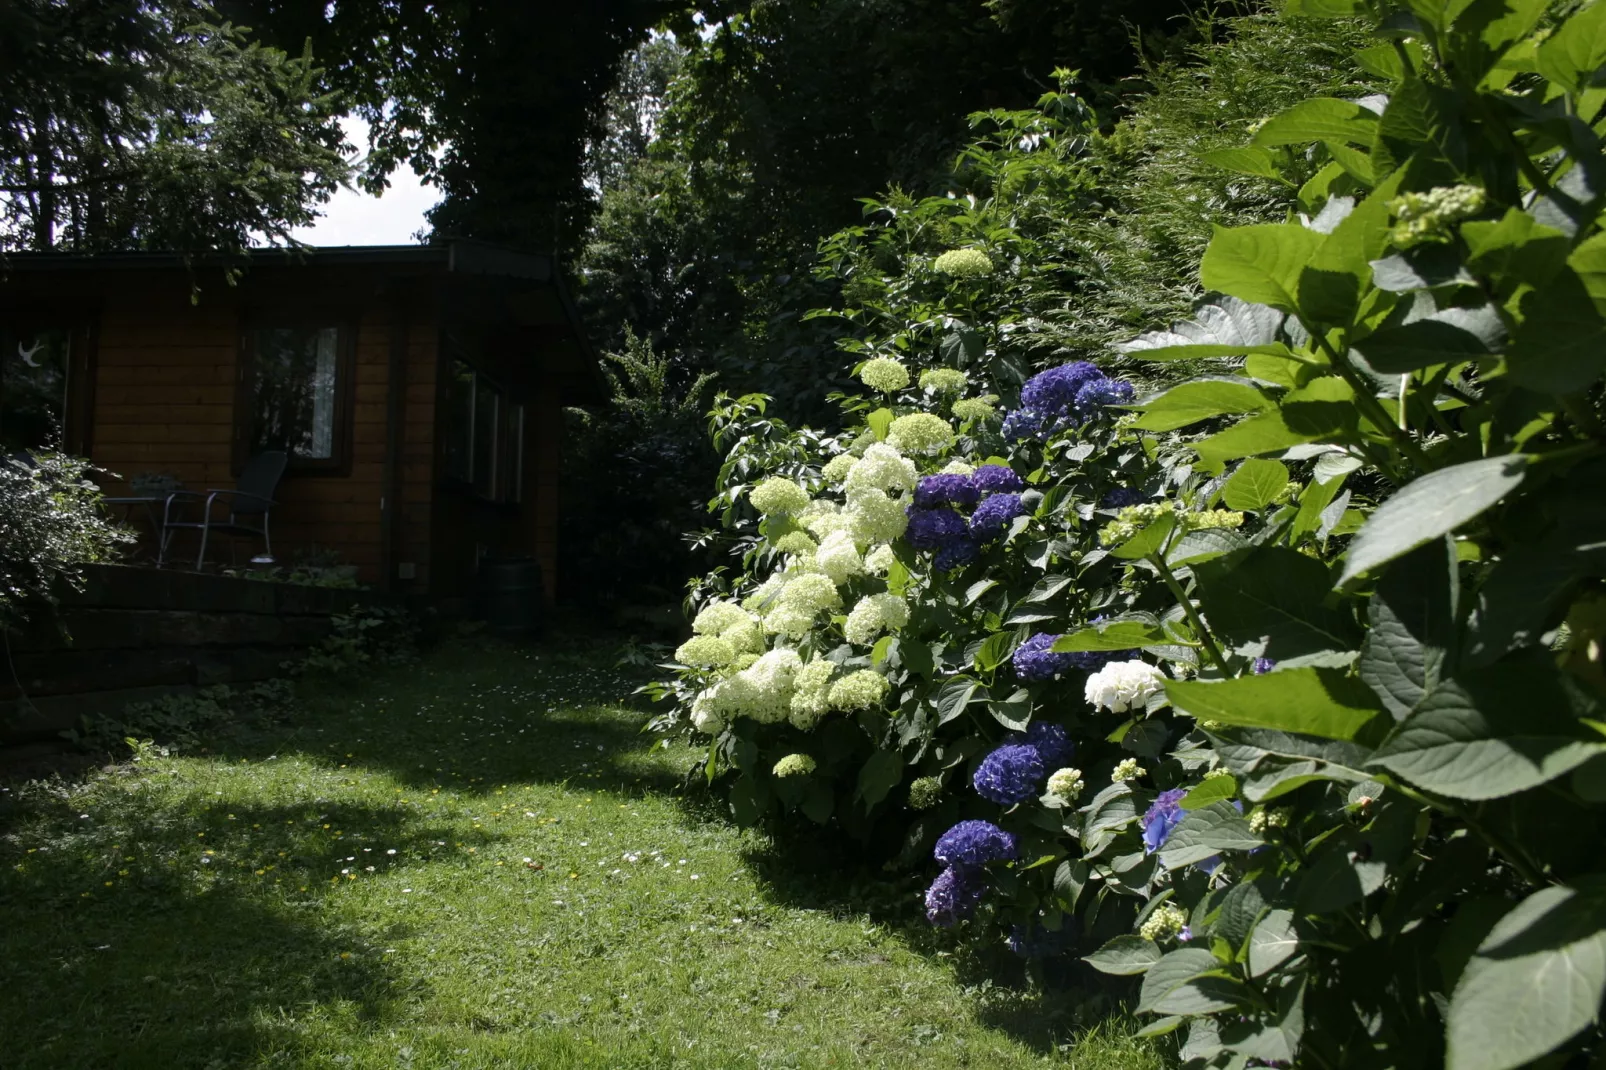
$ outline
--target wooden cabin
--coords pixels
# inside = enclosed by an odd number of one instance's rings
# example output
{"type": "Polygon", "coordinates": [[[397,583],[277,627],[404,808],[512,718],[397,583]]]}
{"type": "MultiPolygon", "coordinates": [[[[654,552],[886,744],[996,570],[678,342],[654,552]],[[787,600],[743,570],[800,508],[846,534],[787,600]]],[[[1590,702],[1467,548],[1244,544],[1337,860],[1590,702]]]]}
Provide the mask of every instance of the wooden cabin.
{"type": "MultiPolygon", "coordinates": [[[[357,567],[360,583],[448,602],[469,597],[486,558],[536,557],[550,601],[557,586],[558,476],[564,406],[598,402],[606,396],[603,377],[552,258],[463,241],[440,245],[319,248],[300,254],[261,250],[232,286],[219,266],[187,266],[171,255],[139,253],[92,256],[15,253],[0,259],[0,453],[58,445],[109,471],[106,494],[127,497],[167,475],[189,489],[231,488],[249,457],[264,450],[283,449],[290,457],[270,518],[275,560],[289,565],[316,551],[357,567]]],[[[173,545],[177,561],[194,568],[194,539],[173,545]]],[[[153,544],[155,521],[135,510],[129,518],[153,544]]],[[[209,559],[228,563],[231,548],[221,541],[209,559]]]]}

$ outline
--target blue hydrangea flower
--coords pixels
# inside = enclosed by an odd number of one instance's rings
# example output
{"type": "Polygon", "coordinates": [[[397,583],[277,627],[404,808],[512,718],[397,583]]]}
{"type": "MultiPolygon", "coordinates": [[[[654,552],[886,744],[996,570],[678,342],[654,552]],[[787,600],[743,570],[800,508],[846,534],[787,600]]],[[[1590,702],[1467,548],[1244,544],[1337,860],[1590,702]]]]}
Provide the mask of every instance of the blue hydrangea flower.
{"type": "Polygon", "coordinates": [[[1050,680],[1076,666],[1075,655],[1054,652],[1050,649],[1054,641],[1061,637],[1057,634],[1037,633],[1025,641],[1012,655],[1012,663],[1018,678],[1027,681],[1037,681],[1050,680]]]}
{"type": "Polygon", "coordinates": [[[1071,949],[1075,941],[1075,918],[1065,918],[1059,930],[1052,931],[1036,921],[1029,927],[1018,925],[1012,927],[1008,942],[1011,951],[1023,958],[1049,958],[1063,953],[1071,949]]]}
{"type": "Polygon", "coordinates": [[[1100,502],[1102,507],[1112,509],[1118,509],[1143,503],[1150,499],[1150,495],[1138,488],[1118,487],[1109,491],[1100,502]]]}
{"type": "Polygon", "coordinates": [[[1003,806],[1012,806],[1036,797],[1039,793],[1039,787],[1047,772],[1043,758],[1036,747],[1027,743],[1005,743],[992,751],[978,766],[973,777],[973,785],[978,793],[988,800],[1003,806]]]}
{"type": "Polygon", "coordinates": [[[1152,854],[1161,847],[1185,814],[1179,803],[1188,793],[1186,788],[1175,788],[1161,793],[1139,821],[1146,853],[1152,854]]]}
{"type": "Polygon", "coordinates": [[[913,501],[915,507],[925,509],[935,508],[947,504],[973,506],[979,498],[979,490],[969,476],[949,473],[927,476],[920,479],[915,490],[913,501]]]}
{"type": "Polygon", "coordinates": [[[973,819],[957,823],[938,839],[933,852],[936,861],[946,866],[980,866],[989,862],[1013,860],[1018,857],[1018,844],[1014,835],[985,820],[973,819]]]}
{"type": "Polygon", "coordinates": [[[967,541],[968,530],[964,518],[948,507],[921,509],[911,506],[907,511],[909,522],[906,534],[907,541],[918,550],[937,550],[954,541],[967,541]]]}
{"type": "Polygon", "coordinates": [[[1077,413],[1085,417],[1095,415],[1107,406],[1125,404],[1131,401],[1134,395],[1134,388],[1130,383],[1106,378],[1099,378],[1084,383],[1078,390],[1073,407],[1077,413]]]}
{"type": "Polygon", "coordinates": [[[990,496],[975,509],[970,521],[970,530],[975,537],[982,541],[987,541],[1001,535],[1005,527],[1015,518],[1024,514],[1025,510],[1020,494],[1008,493],[997,493],[990,496]]]}
{"type": "Polygon", "coordinates": [[[1011,410],[1005,417],[1000,431],[1005,439],[1015,441],[1043,436],[1045,424],[1050,421],[1042,414],[1027,408],[1011,410]]]}
{"type": "Polygon", "coordinates": [[[966,535],[944,545],[936,554],[933,561],[933,568],[940,572],[946,572],[974,561],[979,553],[979,548],[975,541],[966,535]]]}
{"type": "Polygon", "coordinates": [[[1257,657],[1252,664],[1252,672],[1257,675],[1270,672],[1277,664],[1275,660],[1264,657],[1257,657]]]}
{"type": "Polygon", "coordinates": [[[1033,722],[1024,733],[1012,733],[1006,737],[1005,743],[1030,745],[1037,750],[1045,768],[1053,768],[1067,763],[1074,753],[1075,746],[1068,736],[1063,726],[1047,722],[1033,722]]]}
{"type": "Polygon", "coordinates": [[[986,889],[976,868],[963,865],[952,865],[943,870],[928,889],[925,898],[927,919],[933,924],[946,928],[971,917],[986,889]]]}
{"type": "Polygon", "coordinates": [[[1021,407],[1045,414],[1060,414],[1074,407],[1080,391],[1087,383],[1105,378],[1096,365],[1087,361],[1078,361],[1046,370],[1030,378],[1023,386],[1021,393],[1021,407]]]}
{"type": "Polygon", "coordinates": [[[982,494],[1017,492],[1026,489],[1023,480],[1010,468],[1000,465],[981,465],[969,478],[977,490],[982,494]]]}

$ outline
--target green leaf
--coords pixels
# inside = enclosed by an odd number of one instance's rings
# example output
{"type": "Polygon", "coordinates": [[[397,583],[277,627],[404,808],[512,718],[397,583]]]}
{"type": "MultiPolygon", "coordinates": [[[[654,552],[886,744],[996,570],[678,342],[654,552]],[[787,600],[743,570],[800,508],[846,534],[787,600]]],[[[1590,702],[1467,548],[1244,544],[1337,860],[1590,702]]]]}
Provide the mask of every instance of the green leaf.
{"type": "Polygon", "coordinates": [[[972,678],[964,676],[957,676],[943,684],[937,694],[935,701],[938,725],[945,724],[962,714],[970,702],[974,700],[980,683],[972,678]]]}
{"type": "Polygon", "coordinates": [[[1360,14],[1363,10],[1361,0],[1289,0],[1284,9],[1285,15],[1318,18],[1349,18],[1360,14]]]}
{"type": "Polygon", "coordinates": [[[1596,4],[1577,11],[1539,46],[1537,61],[1540,74],[1573,92],[1581,90],[1606,60],[1606,11],[1596,4]]]}
{"type": "Polygon", "coordinates": [[[905,763],[900,753],[892,750],[878,749],[869,758],[861,769],[857,781],[856,797],[863,800],[867,808],[872,808],[881,802],[901,780],[905,763]]]}
{"type": "Polygon", "coordinates": [[[1528,459],[1519,455],[1486,458],[1441,469],[1409,483],[1375,511],[1351,543],[1340,580],[1341,585],[1432,540],[1449,533],[1478,516],[1517,488],[1526,474],[1528,459]]]}
{"type": "Polygon", "coordinates": [[[1166,543],[1176,526],[1176,516],[1168,513],[1155,520],[1123,543],[1110,549],[1111,554],[1124,560],[1133,560],[1145,557],[1158,552],[1166,543]]]}
{"type": "Polygon", "coordinates": [[[866,419],[867,426],[878,441],[885,441],[892,421],[894,417],[893,411],[885,407],[869,413],[866,419]]]}
{"type": "Polygon", "coordinates": [[[1598,1020],[1606,982],[1606,885],[1598,876],[1535,892],[1497,923],[1470,960],[1452,995],[1447,1017],[1447,1070],[1514,1070],[1554,1050],[1598,1020]]]}
{"type": "Polygon", "coordinates": [[[1512,337],[1506,356],[1509,378],[1520,385],[1539,392],[1565,395],[1587,390],[1606,370],[1606,320],[1590,287],[1594,284],[1578,271],[1578,264],[1594,269],[1597,260],[1606,261],[1606,245],[1592,245],[1587,250],[1582,246],[1569,259],[1568,266],[1546,285],[1528,293],[1521,302],[1522,320],[1512,337]]]}
{"type": "Polygon", "coordinates": [[[1235,172],[1284,181],[1275,163],[1275,157],[1265,147],[1253,146],[1209,150],[1198,154],[1198,158],[1206,164],[1235,172]]]}
{"type": "Polygon", "coordinates": [[[1219,800],[1202,808],[1188,811],[1167,837],[1158,852],[1161,863],[1169,869],[1175,869],[1203,861],[1223,851],[1247,851],[1263,845],[1264,841],[1250,831],[1247,820],[1229,801],[1219,800]]]}
{"type": "Polygon", "coordinates": [[[1031,718],[1032,704],[1030,693],[1024,689],[1017,689],[1007,699],[988,701],[989,711],[995,720],[1011,731],[1023,731],[1027,728],[1031,718]]]}
{"type": "Polygon", "coordinates": [[[1245,538],[1237,532],[1230,529],[1202,529],[1185,534],[1172,546],[1167,555],[1167,563],[1173,567],[1195,564],[1243,549],[1247,544],[1245,538]]]}
{"type": "Polygon", "coordinates": [[[1332,98],[1318,97],[1304,100],[1266,121],[1254,135],[1253,144],[1260,146],[1273,146],[1321,141],[1333,141],[1369,146],[1374,138],[1378,123],[1377,116],[1360,105],[1353,102],[1332,98]]]}
{"type": "Polygon", "coordinates": [[[1403,374],[1438,364],[1453,364],[1495,355],[1505,347],[1506,331],[1498,310],[1488,304],[1472,308],[1450,308],[1397,327],[1385,328],[1356,343],[1354,347],[1375,371],[1386,374],[1403,374]]]}
{"type": "Polygon", "coordinates": [[[1202,721],[1210,720],[1229,725],[1274,729],[1351,742],[1366,734],[1368,728],[1383,712],[1380,702],[1367,686],[1337,669],[1305,667],[1215,682],[1172,680],[1165,685],[1168,698],[1177,709],[1202,721]]]}
{"type": "Polygon", "coordinates": [[[974,659],[975,668],[982,672],[991,672],[1008,659],[1015,646],[1015,635],[1011,632],[999,632],[990,636],[978,647],[974,659]]]}
{"type": "Polygon", "coordinates": [[[756,823],[762,815],[767,802],[768,793],[750,776],[743,774],[733,783],[728,797],[734,819],[739,826],[750,826],[756,823]]]}
{"type": "Polygon", "coordinates": [[[828,780],[812,779],[807,786],[800,808],[805,815],[817,824],[823,825],[829,820],[834,808],[835,797],[832,785],[828,780]]]}
{"type": "Polygon", "coordinates": [[[1151,966],[1145,975],[1137,1008],[1138,1012],[1186,1015],[1204,1014],[1232,1008],[1247,1000],[1248,992],[1241,983],[1218,972],[1222,965],[1211,952],[1200,949],[1184,948],[1169,953],[1151,966]]]}
{"type": "Polygon", "coordinates": [[[1143,974],[1163,957],[1155,942],[1131,934],[1114,937],[1097,951],[1084,957],[1084,961],[1103,973],[1121,976],[1143,974]]]}
{"type": "Polygon", "coordinates": [[[1139,1013],[1156,1010],[1157,1003],[1178,987],[1197,978],[1222,969],[1224,965],[1210,951],[1200,948],[1182,948],[1165,954],[1146,971],[1138,1004],[1136,1009],[1139,1013]]]}
{"type": "Polygon", "coordinates": [[[1474,800],[1498,798],[1533,788],[1563,775],[1606,750],[1606,742],[1579,719],[1601,717],[1602,701],[1541,656],[1537,660],[1507,661],[1494,668],[1465,672],[1445,681],[1419,702],[1415,711],[1389,735],[1368,763],[1368,768],[1382,768],[1422,789],[1455,798],[1474,800]]]}
{"type": "Polygon", "coordinates": [[[1382,255],[1387,246],[1390,230],[1389,205],[1404,177],[1403,172],[1397,172],[1383,181],[1373,192],[1336,225],[1300,275],[1297,291],[1301,313],[1306,321],[1348,326],[1356,313],[1361,295],[1372,275],[1371,261],[1382,255]]]}
{"type": "Polygon", "coordinates": [[[1458,568],[1453,543],[1447,538],[1426,544],[1389,567],[1368,605],[1370,626],[1357,667],[1359,676],[1374,690],[1397,719],[1403,719],[1428,691],[1437,686],[1448,651],[1456,639],[1458,568]]]}
{"type": "Polygon", "coordinates": [[[1258,511],[1273,503],[1288,484],[1289,478],[1287,467],[1281,461],[1266,459],[1251,459],[1243,462],[1228,480],[1223,490],[1223,497],[1228,509],[1250,512],[1258,511]]]}
{"type": "Polygon", "coordinates": [[[1297,307],[1295,295],[1299,273],[1322,244],[1325,236],[1297,224],[1258,224],[1228,229],[1217,226],[1201,263],[1201,280],[1206,287],[1247,301],[1293,312],[1297,307]]]}
{"type": "Polygon", "coordinates": [[[1250,937],[1248,952],[1248,969],[1250,977],[1262,977],[1297,953],[1299,942],[1293,926],[1293,915],[1291,911],[1279,908],[1269,911],[1256,926],[1250,937]]]}
{"type": "Polygon", "coordinates": [[[1237,790],[1236,781],[1229,775],[1210,776],[1194,787],[1181,801],[1180,806],[1185,810],[1201,809],[1213,803],[1233,798],[1237,790]]]}
{"type": "Polygon", "coordinates": [[[1143,414],[1134,424],[1141,429],[1156,431],[1174,430],[1215,416],[1256,412],[1267,408],[1272,402],[1256,387],[1242,380],[1200,379],[1181,384],[1135,407],[1143,414]]]}
{"type": "Polygon", "coordinates": [[[1060,593],[1073,582],[1071,577],[1050,574],[1042,577],[1036,582],[1029,593],[1022,599],[1022,603],[1038,603],[1047,602],[1060,593]]]}
{"type": "Polygon", "coordinates": [[[1224,766],[1232,771],[1239,780],[1241,792],[1249,802],[1263,802],[1293,790],[1302,784],[1317,781],[1363,783],[1371,778],[1361,770],[1370,753],[1368,749],[1349,742],[1324,740],[1272,730],[1222,727],[1207,731],[1224,766]]]}
{"type": "Polygon", "coordinates": [[[1134,620],[1117,620],[1104,622],[1058,637],[1050,648],[1054,653],[1065,653],[1091,651],[1119,651],[1154,645],[1166,645],[1174,642],[1158,624],[1134,620]]]}
{"type": "Polygon", "coordinates": [[[1279,660],[1332,650],[1355,650],[1362,637],[1349,612],[1327,605],[1332,585],[1326,564],[1288,547],[1261,544],[1193,566],[1207,626],[1239,647],[1262,643],[1261,654],[1279,660]]]}

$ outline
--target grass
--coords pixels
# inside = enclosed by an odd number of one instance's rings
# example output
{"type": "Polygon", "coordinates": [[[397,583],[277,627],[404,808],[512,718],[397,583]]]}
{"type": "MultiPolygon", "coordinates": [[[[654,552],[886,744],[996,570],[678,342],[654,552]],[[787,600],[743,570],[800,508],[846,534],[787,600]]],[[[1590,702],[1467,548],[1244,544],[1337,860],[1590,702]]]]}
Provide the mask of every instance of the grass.
{"type": "Polygon", "coordinates": [[[1116,1019],[1099,1024],[1097,1007],[986,980],[966,958],[941,951],[924,930],[858,910],[837,878],[790,864],[760,835],[735,829],[675,791],[694,756],[639,733],[645,714],[619,704],[632,684],[618,673],[525,649],[447,647],[422,664],[312,689],[292,721],[215,740],[207,753],[167,757],[153,752],[84,777],[0,784],[0,1028],[9,1068],[35,1067],[924,1067],[1064,1066],[1087,1070],[1158,1070],[1163,1062],[1116,1019]]]}

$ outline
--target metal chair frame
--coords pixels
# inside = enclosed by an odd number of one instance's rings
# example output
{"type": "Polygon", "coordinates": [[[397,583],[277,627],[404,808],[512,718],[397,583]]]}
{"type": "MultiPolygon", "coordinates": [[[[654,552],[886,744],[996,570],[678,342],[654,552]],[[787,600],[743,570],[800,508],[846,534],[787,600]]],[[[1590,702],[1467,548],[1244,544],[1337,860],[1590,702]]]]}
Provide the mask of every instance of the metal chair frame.
{"type": "Polygon", "coordinates": [[[238,489],[209,489],[205,491],[176,491],[168,496],[164,506],[157,565],[163,567],[173,535],[180,529],[199,529],[201,533],[200,547],[196,563],[197,572],[203,568],[210,534],[214,529],[231,536],[263,537],[266,559],[272,560],[270,513],[276,502],[273,497],[288,462],[288,455],[281,451],[269,451],[253,456],[242,472],[238,489]],[[175,520],[175,509],[191,501],[204,501],[200,521],[175,520]],[[213,521],[213,504],[221,498],[229,508],[227,521],[213,521]],[[261,516],[260,526],[242,522],[242,517],[261,516]]]}

